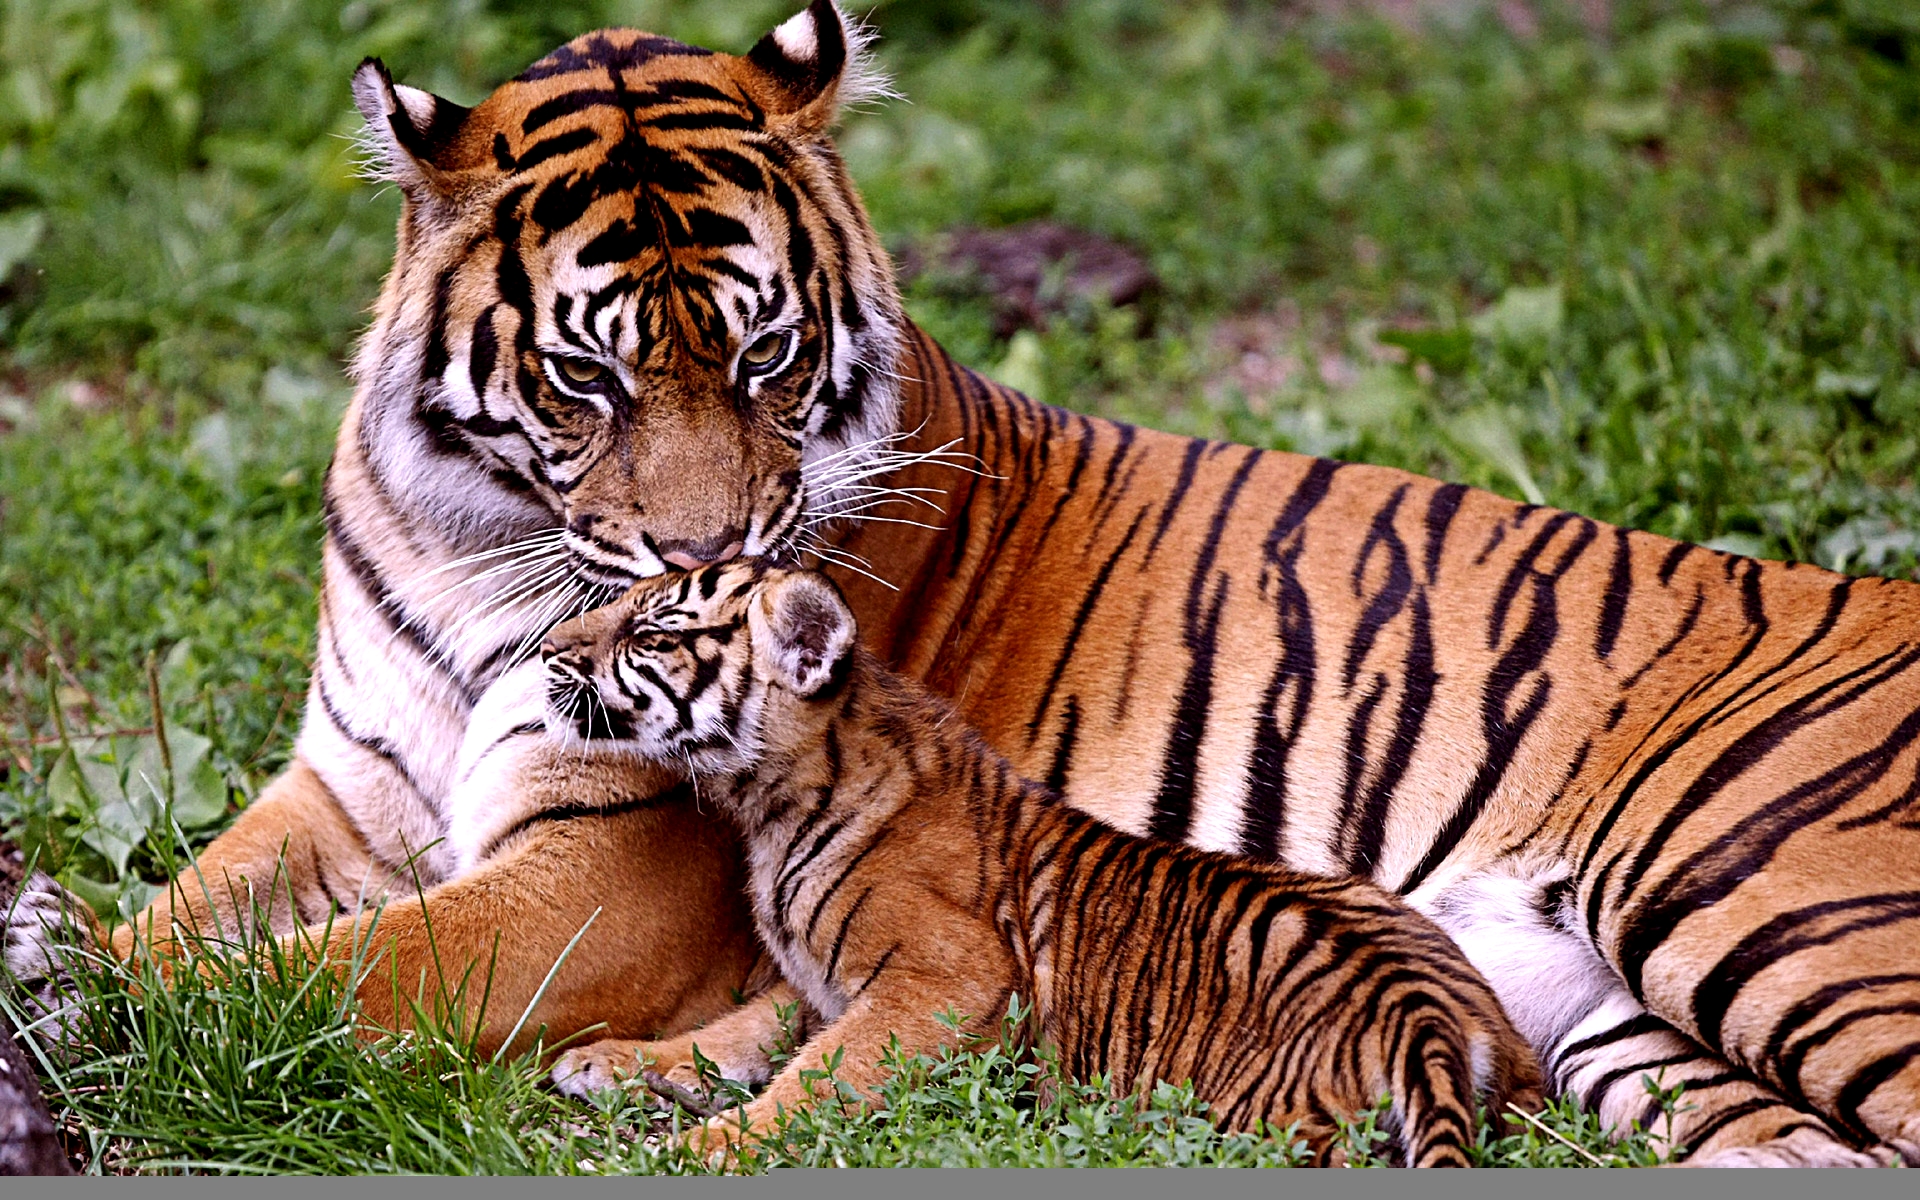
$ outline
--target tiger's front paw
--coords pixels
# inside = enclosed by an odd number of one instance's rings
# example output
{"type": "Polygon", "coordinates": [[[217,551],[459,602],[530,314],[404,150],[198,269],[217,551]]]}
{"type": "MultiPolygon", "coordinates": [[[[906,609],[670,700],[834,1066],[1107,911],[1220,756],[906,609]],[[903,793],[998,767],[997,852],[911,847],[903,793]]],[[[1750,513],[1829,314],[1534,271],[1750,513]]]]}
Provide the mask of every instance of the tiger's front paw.
{"type": "Polygon", "coordinates": [[[622,1088],[638,1076],[644,1063],[655,1061],[646,1051],[650,1043],[613,1039],[608,1039],[565,1051],[556,1061],[551,1073],[552,1084],[563,1094],[584,1099],[598,1092],[622,1088]]]}
{"type": "Polygon", "coordinates": [[[70,1040],[79,997],[73,973],[96,949],[88,910],[83,902],[44,872],[36,872],[22,882],[16,895],[0,904],[0,918],[5,921],[4,935],[0,937],[0,966],[4,966],[4,984],[23,1006],[30,1020],[63,1042],[70,1040]]]}

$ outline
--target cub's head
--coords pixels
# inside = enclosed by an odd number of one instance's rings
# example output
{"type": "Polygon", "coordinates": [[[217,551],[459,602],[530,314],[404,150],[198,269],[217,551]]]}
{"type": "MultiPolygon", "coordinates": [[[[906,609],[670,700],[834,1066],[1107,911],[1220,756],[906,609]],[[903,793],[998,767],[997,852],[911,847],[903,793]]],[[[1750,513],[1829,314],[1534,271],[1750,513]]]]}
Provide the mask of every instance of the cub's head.
{"type": "Polygon", "coordinates": [[[807,701],[824,699],[845,676],[856,641],[855,619],[833,582],[819,573],[737,562],[642,581],[619,600],[555,627],[541,648],[547,679],[547,726],[553,733],[714,774],[751,770],[765,751],[779,748],[782,718],[807,701]]]}
{"type": "Polygon", "coordinates": [[[737,58],[626,28],[589,33],[553,52],[471,109],[396,82],[378,60],[364,62],[352,81],[372,171],[397,185],[405,200],[394,269],[358,358],[360,443],[390,488],[404,488],[426,520],[468,536],[559,525],[580,571],[593,581],[624,586],[669,569],[782,552],[797,534],[806,510],[831,503],[832,477],[846,478],[850,450],[896,428],[895,375],[904,321],[890,265],[827,134],[840,109],[883,90],[864,55],[864,35],[828,0],[816,0],[737,58]]]}

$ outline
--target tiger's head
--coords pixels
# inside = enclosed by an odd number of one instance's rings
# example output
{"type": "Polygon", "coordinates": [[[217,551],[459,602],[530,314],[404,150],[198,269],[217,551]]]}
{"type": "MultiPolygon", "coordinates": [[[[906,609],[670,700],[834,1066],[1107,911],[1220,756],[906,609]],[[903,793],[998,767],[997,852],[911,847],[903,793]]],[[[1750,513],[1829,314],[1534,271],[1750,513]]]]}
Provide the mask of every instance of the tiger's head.
{"type": "Polygon", "coordinates": [[[561,47],[470,109],[395,81],[377,59],[362,63],[352,82],[372,171],[397,185],[404,199],[394,268],[358,357],[360,444],[384,487],[412,502],[414,516],[470,544],[560,526],[580,572],[598,583],[622,585],[678,567],[782,552],[860,446],[895,429],[903,316],[890,265],[827,133],[839,110],[884,90],[865,55],[866,36],[828,0],[816,0],[737,58],[625,28],[589,33],[561,47]]]}
{"type": "Polygon", "coordinates": [[[857,638],[855,619],[835,585],[823,574],[738,561],[642,581],[620,599],[556,626],[541,647],[547,686],[546,727],[555,736],[658,761],[684,763],[699,773],[737,773],[752,770],[780,731],[791,732],[794,707],[827,698],[849,670],[857,638]]]}

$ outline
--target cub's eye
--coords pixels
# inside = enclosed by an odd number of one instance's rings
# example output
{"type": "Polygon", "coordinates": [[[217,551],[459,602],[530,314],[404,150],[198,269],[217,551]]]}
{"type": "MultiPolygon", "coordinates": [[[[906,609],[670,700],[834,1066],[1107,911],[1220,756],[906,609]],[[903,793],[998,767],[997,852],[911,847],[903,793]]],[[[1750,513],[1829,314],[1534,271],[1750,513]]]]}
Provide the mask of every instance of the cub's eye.
{"type": "Polygon", "coordinates": [[[785,357],[791,336],[790,332],[776,332],[763,335],[744,349],[739,357],[743,375],[753,375],[765,373],[777,365],[785,357]]]}

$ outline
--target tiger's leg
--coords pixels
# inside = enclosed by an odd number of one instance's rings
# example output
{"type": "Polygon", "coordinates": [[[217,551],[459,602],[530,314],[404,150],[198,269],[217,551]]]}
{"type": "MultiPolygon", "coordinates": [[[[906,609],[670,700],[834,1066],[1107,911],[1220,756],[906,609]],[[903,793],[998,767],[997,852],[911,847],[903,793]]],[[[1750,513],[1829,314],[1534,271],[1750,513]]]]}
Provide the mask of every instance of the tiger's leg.
{"type": "MultiPolygon", "coordinates": [[[[227,943],[258,935],[251,913],[261,912],[269,932],[288,937],[290,954],[319,946],[334,964],[372,963],[357,987],[363,1014],[371,1024],[392,1028],[410,1023],[413,1001],[431,1008],[472,972],[464,997],[471,1007],[488,995],[479,1048],[490,1053],[504,1039],[576,932],[593,920],[525,1026],[529,1033],[546,1023],[550,1041],[604,1022],[612,1036],[637,1037],[677,1032],[728,1010],[754,959],[756,943],[740,896],[743,883],[737,848],[725,825],[699,814],[690,800],[671,800],[641,811],[544,823],[508,851],[458,880],[416,892],[410,879],[376,863],[317,777],[297,762],[204,851],[169,892],[103,942],[123,960],[143,941],[164,956],[179,949],[183,932],[227,943]],[[377,913],[359,910],[384,898],[377,913]]],[[[6,959],[20,979],[38,983],[66,961],[63,939],[77,932],[101,940],[85,909],[49,882],[7,909],[6,959]]]]}
{"type": "Polygon", "coordinates": [[[510,848],[453,881],[389,900],[379,913],[305,932],[321,938],[331,962],[368,964],[356,988],[365,1020],[387,1029],[411,1024],[416,1003],[427,1011],[459,997],[483,1055],[498,1049],[525,1014],[522,1048],[543,1026],[548,1044],[602,1024],[614,1038],[652,1037],[687,1029],[733,1008],[758,949],[741,895],[745,881],[735,841],[726,825],[698,811],[692,799],[675,797],[637,811],[556,819],[537,826],[510,848]]]}
{"type": "Polygon", "coordinates": [[[1450,934],[1489,981],[1515,1025],[1539,1054],[1550,1092],[1572,1096],[1619,1135],[1636,1123],[1670,1151],[1685,1151],[1688,1165],[1873,1166],[1884,1160],[1852,1148],[1817,1116],[1794,1106],[1746,1072],[1730,1065],[1646,1010],[1570,918],[1565,867],[1509,865],[1457,881],[1432,895],[1410,897],[1450,934]],[[1668,1117],[1647,1082],[1666,1088],[1685,1084],[1679,1111],[1668,1117]]]}
{"type": "Polygon", "coordinates": [[[129,922],[105,930],[87,908],[42,874],[25,882],[16,901],[5,907],[6,958],[14,976],[36,994],[67,990],[74,957],[101,949],[129,962],[142,945],[167,961],[185,938],[213,949],[236,946],[263,932],[289,934],[307,918],[341,905],[354,907],[356,898],[377,899],[391,871],[380,869],[317,775],[298,761],[272,783],[230,827],[205,848],[162,895],[129,922]]]}
{"type": "MultiPolygon", "coordinates": [[[[1833,1125],[1863,1143],[1881,1142],[1920,1163],[1920,901],[1920,828],[1875,820],[1849,826],[1848,816],[1781,829],[1777,796],[1734,825],[1693,854],[1674,854],[1666,871],[1648,871],[1629,900],[1605,918],[1623,972],[1655,1011],[1670,1018],[1798,1103],[1823,1114],[1833,1125]]],[[[1911,795],[1918,765],[1910,755],[1896,782],[1911,795]]]]}
{"type": "Polygon", "coordinates": [[[175,950],[181,935],[240,945],[262,934],[284,935],[335,910],[350,914],[382,898],[395,872],[379,863],[319,777],[302,761],[295,761],[138,916],[112,930],[111,950],[124,961],[141,941],[162,954],[175,950]]]}

